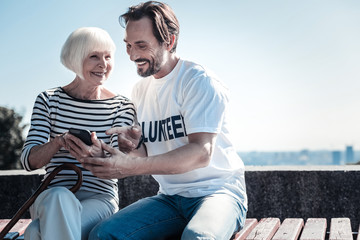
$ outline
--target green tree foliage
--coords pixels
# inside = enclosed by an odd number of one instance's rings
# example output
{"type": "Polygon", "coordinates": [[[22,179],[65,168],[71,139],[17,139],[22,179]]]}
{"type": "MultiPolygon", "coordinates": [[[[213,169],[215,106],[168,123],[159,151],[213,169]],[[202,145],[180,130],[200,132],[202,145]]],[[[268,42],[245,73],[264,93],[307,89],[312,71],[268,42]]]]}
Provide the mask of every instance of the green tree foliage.
{"type": "Polygon", "coordinates": [[[24,139],[22,134],[24,129],[27,126],[21,126],[21,122],[23,117],[16,113],[13,109],[9,109],[5,107],[0,107],[0,170],[17,169],[21,168],[20,160],[20,156],[22,148],[24,143],[24,139]]]}

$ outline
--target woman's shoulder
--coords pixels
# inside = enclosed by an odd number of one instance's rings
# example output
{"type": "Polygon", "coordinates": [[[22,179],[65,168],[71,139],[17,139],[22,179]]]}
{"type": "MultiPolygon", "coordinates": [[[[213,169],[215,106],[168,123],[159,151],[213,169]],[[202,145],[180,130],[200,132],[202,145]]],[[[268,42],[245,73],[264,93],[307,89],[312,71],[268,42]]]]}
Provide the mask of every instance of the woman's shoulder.
{"type": "Polygon", "coordinates": [[[49,97],[57,95],[63,94],[65,93],[63,89],[60,87],[53,87],[55,88],[51,88],[44,91],[39,94],[40,95],[45,95],[49,97]]]}
{"type": "Polygon", "coordinates": [[[39,99],[48,100],[54,97],[58,97],[63,94],[64,94],[64,92],[61,87],[53,87],[55,88],[51,88],[43,91],[38,94],[37,98],[39,99]]]}
{"type": "Polygon", "coordinates": [[[123,95],[117,93],[113,98],[110,98],[117,101],[126,102],[131,102],[131,100],[127,97],[123,95]]]}

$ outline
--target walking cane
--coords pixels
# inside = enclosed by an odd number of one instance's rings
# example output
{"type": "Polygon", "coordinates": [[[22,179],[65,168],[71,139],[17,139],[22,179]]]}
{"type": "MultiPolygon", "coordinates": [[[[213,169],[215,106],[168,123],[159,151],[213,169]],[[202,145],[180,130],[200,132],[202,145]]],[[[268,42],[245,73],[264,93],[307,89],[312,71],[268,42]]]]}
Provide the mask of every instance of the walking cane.
{"type": "Polygon", "coordinates": [[[79,167],[75,166],[74,164],[66,163],[55,168],[53,172],[51,172],[49,176],[45,179],[36,191],[23,205],[17,212],[1,232],[0,235],[0,240],[3,240],[4,237],[17,222],[25,212],[34,202],[40,193],[44,191],[47,188],[51,181],[61,170],[74,170],[76,173],[78,177],[76,184],[69,190],[74,193],[80,189],[82,182],[82,172],[79,167]]]}

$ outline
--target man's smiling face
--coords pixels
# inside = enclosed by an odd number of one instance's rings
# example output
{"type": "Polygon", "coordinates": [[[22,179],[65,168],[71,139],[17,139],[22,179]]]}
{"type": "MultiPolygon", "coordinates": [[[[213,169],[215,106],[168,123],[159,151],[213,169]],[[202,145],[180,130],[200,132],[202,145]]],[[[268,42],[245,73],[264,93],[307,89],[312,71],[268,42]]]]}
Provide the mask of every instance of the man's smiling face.
{"type": "Polygon", "coordinates": [[[145,17],[135,21],[130,21],[127,23],[124,42],[126,43],[126,49],[131,61],[134,61],[137,67],[137,71],[140,76],[145,77],[149,76],[154,75],[155,78],[158,73],[161,73],[161,68],[164,64],[164,55],[167,50],[165,44],[160,44],[156,38],[153,33],[153,29],[151,19],[145,17]]]}

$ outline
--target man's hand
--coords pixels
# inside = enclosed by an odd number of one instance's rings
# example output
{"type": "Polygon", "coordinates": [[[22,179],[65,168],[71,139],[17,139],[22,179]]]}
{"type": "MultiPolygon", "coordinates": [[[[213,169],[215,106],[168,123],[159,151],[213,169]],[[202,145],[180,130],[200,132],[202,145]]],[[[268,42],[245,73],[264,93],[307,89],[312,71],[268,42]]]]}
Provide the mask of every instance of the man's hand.
{"type": "Polygon", "coordinates": [[[102,149],[109,153],[109,157],[102,156],[104,157],[86,157],[79,160],[85,168],[92,172],[96,176],[100,178],[107,179],[117,179],[124,178],[131,175],[132,171],[136,166],[129,156],[123,153],[119,150],[108,145],[103,142],[101,142],[102,149]]]}
{"type": "Polygon", "coordinates": [[[68,133],[64,135],[65,145],[65,147],[70,153],[73,156],[78,160],[82,158],[91,156],[93,157],[97,157],[104,156],[104,151],[102,150],[101,143],[102,141],[98,140],[95,132],[91,132],[91,139],[93,144],[90,146],[86,145],[83,141],[73,135],[68,133]]]}
{"type": "Polygon", "coordinates": [[[86,157],[79,160],[85,168],[91,171],[97,177],[106,179],[121,178],[138,175],[158,175],[181,174],[200,168],[206,167],[209,163],[211,159],[217,134],[213,133],[194,133],[189,135],[189,143],[181,147],[165,153],[152,156],[133,156],[130,154],[126,154],[116,148],[113,148],[102,142],[101,146],[103,150],[109,153],[107,157],[86,157]]]}
{"type": "Polygon", "coordinates": [[[106,134],[110,135],[113,134],[117,134],[118,136],[118,143],[120,151],[125,152],[123,153],[128,153],[134,150],[138,145],[142,134],[141,131],[141,127],[137,125],[132,126],[120,127],[116,127],[106,130],[106,134]]]}

